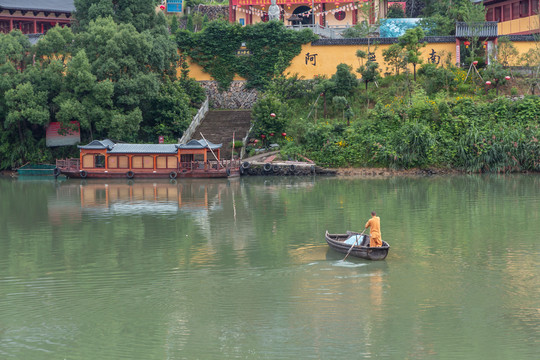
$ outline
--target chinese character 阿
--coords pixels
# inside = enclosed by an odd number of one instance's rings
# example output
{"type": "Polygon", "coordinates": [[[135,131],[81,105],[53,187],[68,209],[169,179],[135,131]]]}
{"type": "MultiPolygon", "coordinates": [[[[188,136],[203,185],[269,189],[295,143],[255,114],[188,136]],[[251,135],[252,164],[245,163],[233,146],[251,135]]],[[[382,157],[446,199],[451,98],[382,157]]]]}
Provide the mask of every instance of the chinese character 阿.
{"type": "Polygon", "coordinates": [[[438,54],[436,53],[433,48],[432,51],[429,55],[431,56],[428,59],[429,62],[433,64],[439,64],[440,60],[440,56],[435,54],[438,54]]]}
{"type": "Polygon", "coordinates": [[[306,65],[308,65],[308,62],[312,62],[310,63],[314,66],[316,66],[316,58],[318,54],[314,54],[306,53],[305,60],[306,65]]]}
{"type": "Polygon", "coordinates": [[[372,61],[375,62],[376,60],[376,56],[374,52],[369,52],[368,55],[368,61],[372,61]]]}

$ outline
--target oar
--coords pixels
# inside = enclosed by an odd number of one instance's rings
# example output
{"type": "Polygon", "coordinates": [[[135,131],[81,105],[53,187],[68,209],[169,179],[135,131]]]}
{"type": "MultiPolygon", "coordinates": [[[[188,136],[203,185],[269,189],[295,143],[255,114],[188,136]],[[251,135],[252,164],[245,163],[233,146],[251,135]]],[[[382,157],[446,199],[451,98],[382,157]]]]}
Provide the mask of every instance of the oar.
{"type": "MultiPolygon", "coordinates": [[[[358,240],[358,234],[355,241],[351,247],[348,251],[344,259],[342,260],[345,260],[349,255],[351,251],[356,244],[358,240]]],[[[364,231],[359,235],[362,236],[364,234],[365,230],[364,228],[364,231]]]]}

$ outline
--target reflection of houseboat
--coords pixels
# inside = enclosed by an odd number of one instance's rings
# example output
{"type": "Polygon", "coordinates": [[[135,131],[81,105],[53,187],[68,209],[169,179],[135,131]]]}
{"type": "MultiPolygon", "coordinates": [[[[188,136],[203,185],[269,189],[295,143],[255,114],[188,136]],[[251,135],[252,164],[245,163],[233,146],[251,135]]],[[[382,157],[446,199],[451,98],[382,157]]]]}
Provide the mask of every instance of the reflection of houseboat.
{"type": "Polygon", "coordinates": [[[80,152],[80,159],[57,160],[56,164],[60,172],[68,177],[87,178],[127,178],[144,177],[149,178],[168,177],[172,179],[179,177],[204,178],[223,178],[239,175],[239,161],[221,161],[219,157],[221,144],[214,144],[205,140],[192,140],[185,144],[127,144],[115,143],[107,139],[101,141],[95,140],[87,145],[79,146],[80,152]]]}

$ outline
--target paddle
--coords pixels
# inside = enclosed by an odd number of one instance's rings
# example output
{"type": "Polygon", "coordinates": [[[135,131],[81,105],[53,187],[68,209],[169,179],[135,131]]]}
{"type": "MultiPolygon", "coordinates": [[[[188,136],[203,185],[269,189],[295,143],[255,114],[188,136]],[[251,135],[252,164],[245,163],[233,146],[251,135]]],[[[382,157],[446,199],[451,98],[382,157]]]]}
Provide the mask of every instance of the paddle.
{"type": "MultiPolygon", "coordinates": [[[[356,240],[355,241],[351,247],[348,251],[344,259],[342,260],[345,260],[349,255],[352,249],[356,244],[358,240],[358,236],[356,236],[356,240]]],[[[364,231],[359,235],[362,236],[366,230],[365,228],[364,231]]]]}

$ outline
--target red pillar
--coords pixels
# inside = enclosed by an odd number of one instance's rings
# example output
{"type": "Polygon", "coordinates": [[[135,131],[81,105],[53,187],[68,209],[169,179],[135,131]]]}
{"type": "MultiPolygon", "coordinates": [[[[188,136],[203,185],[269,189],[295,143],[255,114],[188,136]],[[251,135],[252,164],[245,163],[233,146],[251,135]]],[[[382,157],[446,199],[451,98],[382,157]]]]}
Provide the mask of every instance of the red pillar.
{"type": "Polygon", "coordinates": [[[37,32],[37,20],[34,20],[33,23],[33,33],[36,34],[37,32]]]}
{"type": "Polygon", "coordinates": [[[13,29],[13,19],[10,19],[10,31],[14,30],[13,29]]]}
{"type": "Polygon", "coordinates": [[[358,21],[358,9],[353,9],[352,14],[352,25],[356,25],[358,21]]]}
{"type": "Polygon", "coordinates": [[[43,22],[39,25],[41,25],[41,34],[45,33],[44,32],[44,23],[43,22]]]}
{"type": "Polygon", "coordinates": [[[229,2],[229,21],[230,23],[234,23],[235,21],[235,9],[234,11],[233,6],[232,2],[233,1],[229,2]]]}
{"type": "Polygon", "coordinates": [[[325,22],[326,19],[325,18],[324,11],[325,13],[326,9],[325,3],[322,3],[321,6],[321,12],[319,18],[320,16],[320,25],[324,27],[326,25],[325,22]]]}

